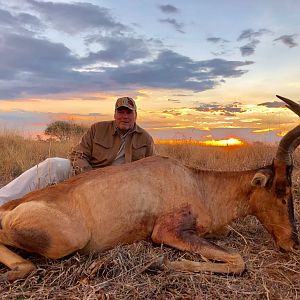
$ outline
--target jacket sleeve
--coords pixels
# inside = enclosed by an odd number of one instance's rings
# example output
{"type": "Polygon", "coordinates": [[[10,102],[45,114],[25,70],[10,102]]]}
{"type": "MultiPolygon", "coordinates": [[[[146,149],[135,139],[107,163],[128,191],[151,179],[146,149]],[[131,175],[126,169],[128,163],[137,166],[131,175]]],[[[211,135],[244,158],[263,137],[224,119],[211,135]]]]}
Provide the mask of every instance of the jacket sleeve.
{"type": "Polygon", "coordinates": [[[153,139],[150,135],[149,137],[149,140],[147,144],[146,157],[155,155],[155,148],[153,139]]]}
{"type": "Polygon", "coordinates": [[[93,127],[91,127],[83,136],[79,144],[73,148],[71,154],[70,152],[69,158],[71,162],[73,168],[73,172],[77,175],[83,172],[85,172],[92,169],[90,162],[92,154],[93,142],[93,127]]]}

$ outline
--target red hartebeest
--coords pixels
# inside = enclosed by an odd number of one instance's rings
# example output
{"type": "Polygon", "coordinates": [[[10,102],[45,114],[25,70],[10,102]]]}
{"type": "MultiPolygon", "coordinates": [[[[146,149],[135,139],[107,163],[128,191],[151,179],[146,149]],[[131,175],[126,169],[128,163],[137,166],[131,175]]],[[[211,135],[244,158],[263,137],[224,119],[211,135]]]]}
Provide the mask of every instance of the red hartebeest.
{"type": "MultiPolygon", "coordinates": [[[[292,167],[291,154],[300,142],[300,126],[297,126],[282,138],[272,164],[255,170],[232,172],[205,171],[185,166],[173,159],[157,156],[151,157],[129,164],[90,171],[77,176],[57,185],[33,192],[20,199],[12,201],[0,207],[0,262],[12,269],[2,276],[10,281],[27,276],[35,267],[31,262],[24,259],[10,250],[5,245],[12,246],[40,254],[53,259],[60,258],[76,251],[85,253],[93,251],[102,251],[118,245],[149,238],[156,243],[162,243],[184,251],[189,251],[207,259],[203,262],[187,261],[164,262],[171,269],[194,272],[205,271],[240,274],[245,268],[244,262],[240,254],[226,250],[206,240],[206,236],[222,232],[225,226],[233,220],[250,214],[256,216],[273,237],[278,248],[289,251],[298,245],[297,233],[294,220],[291,177],[292,167]]],[[[283,98],[297,114],[300,110],[300,106],[290,100],[283,98]]]]}

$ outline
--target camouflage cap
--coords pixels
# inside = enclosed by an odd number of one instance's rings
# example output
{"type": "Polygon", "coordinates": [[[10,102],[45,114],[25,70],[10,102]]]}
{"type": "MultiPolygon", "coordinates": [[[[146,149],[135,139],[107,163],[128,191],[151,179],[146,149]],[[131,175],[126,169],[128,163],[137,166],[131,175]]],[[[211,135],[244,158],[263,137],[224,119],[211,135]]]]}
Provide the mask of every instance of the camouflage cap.
{"type": "Polygon", "coordinates": [[[131,110],[135,110],[136,112],[136,106],[135,102],[132,98],[128,97],[120,97],[122,98],[118,98],[115,105],[115,110],[116,110],[121,107],[126,107],[130,109],[131,110]]]}

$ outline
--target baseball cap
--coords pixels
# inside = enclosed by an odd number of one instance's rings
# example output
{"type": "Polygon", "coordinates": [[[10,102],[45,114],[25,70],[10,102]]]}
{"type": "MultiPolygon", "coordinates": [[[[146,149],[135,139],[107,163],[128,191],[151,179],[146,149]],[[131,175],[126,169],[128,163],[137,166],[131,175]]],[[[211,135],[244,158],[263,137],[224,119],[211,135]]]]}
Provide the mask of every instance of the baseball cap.
{"type": "Polygon", "coordinates": [[[135,102],[132,98],[128,97],[120,97],[122,98],[118,98],[115,105],[115,110],[121,107],[126,107],[130,109],[131,110],[135,110],[136,112],[136,106],[135,102]]]}

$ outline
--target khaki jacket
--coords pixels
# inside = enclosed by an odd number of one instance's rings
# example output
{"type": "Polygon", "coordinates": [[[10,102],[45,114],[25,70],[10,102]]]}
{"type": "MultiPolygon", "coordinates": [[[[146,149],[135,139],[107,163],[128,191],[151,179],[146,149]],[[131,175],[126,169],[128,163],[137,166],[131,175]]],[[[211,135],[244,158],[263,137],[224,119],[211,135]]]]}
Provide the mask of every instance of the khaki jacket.
{"type": "MultiPolygon", "coordinates": [[[[111,165],[116,157],[121,145],[121,139],[116,130],[115,121],[105,121],[93,124],[84,136],[83,136],[79,145],[74,148],[69,157],[72,163],[73,168],[75,175],[92,169],[99,168],[111,165]]],[[[152,138],[146,131],[136,124],[133,131],[126,139],[125,146],[125,162],[127,163],[141,159],[154,154],[154,143],[152,138]]]]}

